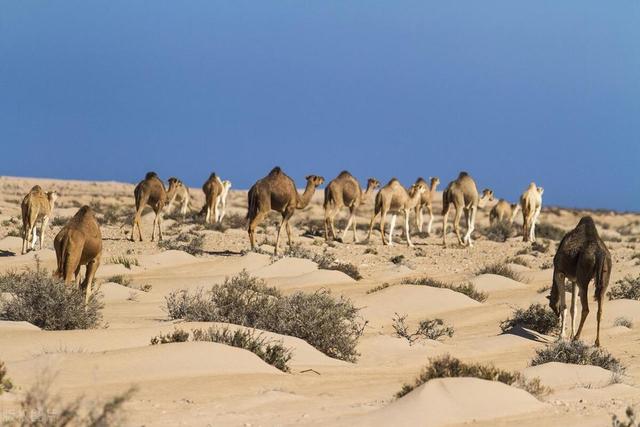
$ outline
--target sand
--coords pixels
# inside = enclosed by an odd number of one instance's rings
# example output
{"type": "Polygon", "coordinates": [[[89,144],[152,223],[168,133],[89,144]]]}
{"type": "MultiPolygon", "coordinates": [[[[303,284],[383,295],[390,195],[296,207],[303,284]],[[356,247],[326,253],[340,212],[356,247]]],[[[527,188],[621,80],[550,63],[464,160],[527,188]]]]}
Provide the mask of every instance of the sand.
{"type": "MultiPolygon", "coordinates": [[[[369,244],[324,243],[323,237],[305,233],[322,222],[322,191],[318,191],[309,207],[293,215],[294,242],[320,256],[325,251],[341,261],[355,264],[364,278],[357,281],[340,271],[320,269],[312,260],[286,257],[275,261],[267,254],[245,252],[249,245],[245,230],[238,228],[207,230],[178,218],[165,220],[165,238],[173,242],[181,234],[204,237],[203,253],[195,256],[180,250],[165,250],[149,240],[153,215],[143,215],[144,243],[127,241],[130,223],[103,224],[104,254],[97,276],[104,303],[104,326],[95,330],[45,331],[25,322],[0,321],[0,357],[17,389],[0,397],[0,415],[14,413],[26,391],[46,372],[54,374],[54,390],[65,399],[83,395],[102,401],[135,385],[139,390],[125,406],[128,425],[229,425],[233,426],[318,425],[408,425],[433,426],[469,424],[488,426],[609,426],[612,413],[622,414],[627,405],[640,404],[640,363],[637,357],[640,345],[640,301],[626,300],[606,301],[601,338],[603,345],[627,366],[626,374],[612,382],[612,373],[601,368],[553,363],[532,367],[528,366],[534,353],[557,338],[522,329],[503,335],[498,325],[516,308],[546,302],[546,291],[538,292],[551,284],[551,261],[558,242],[552,242],[547,252],[534,251],[517,236],[502,242],[488,241],[477,231],[475,248],[457,247],[452,235],[448,249],[440,245],[441,216],[436,216],[433,236],[412,236],[416,249],[406,247],[400,229],[392,247],[382,245],[377,230],[369,244]],[[357,347],[360,354],[356,364],[333,359],[298,338],[257,331],[293,350],[289,373],[283,373],[246,350],[213,343],[191,342],[150,346],[151,337],[179,328],[242,327],[234,325],[171,321],[165,310],[165,297],[174,290],[207,288],[245,270],[286,294],[327,289],[352,300],[368,323],[357,347]],[[393,397],[405,383],[411,383],[430,358],[447,353],[470,362],[490,363],[538,379],[553,391],[537,398],[520,389],[494,382],[470,378],[433,379],[399,400],[393,397]],[[454,337],[410,343],[394,334],[393,317],[404,316],[411,330],[423,319],[440,318],[455,329],[454,337]],[[452,290],[402,284],[403,279],[427,276],[450,283],[471,282],[489,298],[481,303],[452,290]],[[520,261],[508,264],[523,277],[518,281],[495,275],[475,273],[483,266],[516,258],[520,261]],[[129,268],[115,262],[119,256],[138,260],[129,268]],[[613,326],[619,316],[633,321],[634,327],[613,326]],[[113,283],[118,274],[127,277],[129,286],[113,283]],[[399,265],[390,259],[404,254],[399,265]]],[[[36,267],[36,255],[42,267],[50,270],[56,267],[52,241],[65,219],[74,214],[80,204],[95,202],[122,207],[121,217],[133,212],[132,184],[1,177],[0,190],[0,273],[36,267]],[[54,216],[60,220],[46,232],[45,249],[20,255],[21,239],[15,236],[20,220],[19,200],[35,183],[62,193],[54,216]]],[[[611,281],[640,274],[638,228],[628,227],[632,234],[618,232],[625,225],[640,224],[640,215],[589,211],[606,237],[615,263],[611,281]]],[[[543,209],[540,220],[568,230],[587,212],[564,209],[543,209]]],[[[278,214],[272,214],[256,236],[262,249],[272,251],[278,214]]],[[[246,191],[231,190],[227,214],[245,216],[246,191]]],[[[590,297],[590,313],[582,337],[590,344],[595,337],[595,304],[590,297]]],[[[363,240],[371,209],[370,205],[360,210],[358,236],[363,240]]],[[[489,208],[478,212],[477,229],[487,226],[489,208]]],[[[204,202],[200,189],[191,189],[195,209],[204,202]]],[[[434,212],[440,212],[440,195],[435,196],[434,212]]]]}

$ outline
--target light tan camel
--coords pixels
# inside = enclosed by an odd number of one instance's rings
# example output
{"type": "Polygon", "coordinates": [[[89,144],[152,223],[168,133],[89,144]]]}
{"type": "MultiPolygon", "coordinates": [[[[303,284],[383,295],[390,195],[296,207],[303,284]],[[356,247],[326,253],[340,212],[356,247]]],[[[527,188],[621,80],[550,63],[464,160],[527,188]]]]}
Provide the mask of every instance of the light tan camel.
{"type": "MultiPolygon", "coordinates": [[[[426,208],[429,215],[429,221],[427,227],[427,234],[431,235],[432,225],[434,217],[432,209],[432,200],[440,181],[438,177],[432,177],[428,186],[428,191],[423,193],[420,200],[415,209],[416,221],[416,225],[419,231],[422,232],[424,223],[423,212],[423,208],[426,208]]],[[[421,177],[415,182],[427,186],[427,182],[421,177]]]]}
{"type": "Polygon", "coordinates": [[[222,191],[218,196],[216,200],[216,222],[221,222],[226,214],[226,202],[228,194],[232,184],[229,180],[221,180],[218,176],[217,178],[222,187],[222,191]]]}
{"type": "Polygon", "coordinates": [[[58,196],[56,192],[44,192],[40,186],[36,184],[23,199],[21,206],[23,226],[22,229],[22,254],[26,254],[29,241],[31,238],[31,249],[35,251],[35,246],[37,238],[37,221],[41,220],[40,231],[40,249],[43,248],[45,234],[48,223],[52,215],[55,203],[58,196]]]}
{"type": "Polygon", "coordinates": [[[571,336],[572,340],[578,340],[589,312],[588,301],[588,284],[593,278],[595,286],[595,298],[598,304],[597,317],[597,331],[595,345],[600,346],[600,329],[604,300],[612,269],[612,262],[610,254],[605,244],[599,236],[594,222],[591,217],[587,216],[582,218],[576,227],[564,236],[554,257],[554,270],[552,288],[548,298],[552,309],[561,319],[561,325],[560,340],[564,339],[565,335],[566,305],[565,278],[572,282],[571,322],[571,336]],[[582,307],[581,317],[578,329],[574,336],[576,313],[576,288],[578,288],[582,307]]]}
{"type": "Polygon", "coordinates": [[[409,218],[410,212],[419,202],[422,195],[429,189],[422,183],[413,184],[408,191],[396,178],[392,178],[387,185],[380,189],[376,196],[375,201],[374,213],[370,221],[367,241],[371,238],[375,218],[380,214],[380,231],[384,245],[393,245],[393,233],[397,216],[400,212],[404,214],[405,234],[408,246],[413,247],[410,237],[409,226],[409,218]],[[389,242],[386,241],[384,233],[384,225],[387,212],[392,214],[390,222],[389,235],[389,242]]]}
{"type": "Polygon", "coordinates": [[[459,174],[458,178],[450,183],[443,193],[443,245],[446,246],[446,239],[448,223],[448,216],[452,206],[455,208],[454,228],[459,244],[473,246],[471,235],[474,230],[477,209],[485,206],[487,202],[494,199],[492,190],[487,189],[483,190],[482,196],[479,197],[476,185],[473,179],[468,173],[463,171],[459,174]],[[464,210],[467,227],[467,231],[463,239],[461,239],[459,222],[464,210]]]}
{"type": "Polygon", "coordinates": [[[512,224],[520,209],[520,204],[511,204],[504,199],[500,199],[490,212],[490,223],[491,225],[502,222],[507,222],[510,224],[512,224]]]}
{"type": "Polygon", "coordinates": [[[357,235],[357,221],[355,216],[357,208],[362,204],[366,203],[370,196],[380,184],[375,178],[369,178],[367,182],[367,187],[364,194],[358,181],[347,171],[342,171],[338,176],[329,183],[325,189],[324,197],[325,225],[325,240],[336,239],[334,219],[337,214],[343,207],[347,207],[350,212],[347,224],[342,234],[341,241],[345,241],[346,234],[352,224],[353,226],[354,242],[358,242],[357,235]]]}
{"type": "Polygon", "coordinates": [[[102,247],[102,238],[100,229],[93,212],[90,207],[85,205],[73,216],[56,236],[54,242],[57,261],[57,268],[56,275],[69,284],[75,280],[85,294],[85,303],[88,303],[91,293],[91,286],[100,262],[102,247]],[[80,281],[80,270],[82,265],[86,266],[84,280],[80,281]]]}
{"type": "Polygon", "coordinates": [[[149,172],[145,175],[145,179],[139,183],[134,190],[134,194],[136,211],[133,221],[131,236],[131,241],[135,241],[135,232],[137,227],[139,240],[143,241],[141,229],[141,214],[147,204],[154,210],[155,215],[152,234],[151,241],[155,241],[155,233],[157,227],[160,241],[163,239],[162,228],[162,212],[168,199],[172,198],[176,190],[176,182],[172,181],[167,192],[162,181],[155,172],[149,172]]]}
{"type": "Polygon", "coordinates": [[[280,235],[286,226],[289,247],[292,243],[291,236],[291,229],[289,221],[296,209],[303,209],[308,205],[317,187],[325,182],[322,176],[311,175],[306,177],[307,184],[303,194],[299,195],[296,189],[294,181],[283,172],[280,167],[274,167],[267,176],[257,181],[250,189],[248,195],[248,232],[252,251],[255,247],[255,229],[261,223],[271,210],[280,212],[282,216],[282,221],[278,229],[274,253],[278,254],[280,235]]]}
{"type": "Polygon", "coordinates": [[[175,191],[167,191],[167,208],[170,212],[171,207],[175,201],[177,202],[181,213],[185,218],[189,206],[190,200],[190,195],[188,187],[181,181],[174,177],[168,178],[169,189],[175,188],[175,191]],[[171,197],[168,196],[171,192],[171,197]]]}
{"type": "Polygon", "coordinates": [[[205,195],[205,202],[206,212],[205,223],[213,223],[217,221],[219,216],[217,212],[217,208],[218,200],[223,191],[223,186],[221,181],[214,171],[205,182],[202,187],[202,189],[205,195]]]}
{"type": "Polygon", "coordinates": [[[541,210],[542,202],[542,195],[545,190],[541,187],[537,187],[535,183],[531,182],[529,186],[521,196],[520,199],[520,203],[522,211],[523,221],[523,241],[528,242],[526,241],[534,242],[536,241],[535,234],[535,227],[541,210]]]}

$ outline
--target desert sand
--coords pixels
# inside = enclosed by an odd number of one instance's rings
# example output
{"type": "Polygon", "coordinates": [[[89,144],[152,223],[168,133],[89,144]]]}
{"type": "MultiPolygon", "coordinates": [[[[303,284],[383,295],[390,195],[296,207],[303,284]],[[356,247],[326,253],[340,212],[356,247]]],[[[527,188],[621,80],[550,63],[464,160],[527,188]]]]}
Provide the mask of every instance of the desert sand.
{"type": "MultiPolygon", "coordinates": [[[[339,271],[319,270],[314,261],[286,257],[275,262],[266,254],[245,252],[249,246],[246,229],[195,230],[204,237],[204,255],[194,256],[178,250],[164,251],[150,240],[153,215],[149,208],[143,217],[143,243],[127,241],[130,222],[101,226],[104,239],[103,262],[96,275],[105,304],[102,329],[47,332],[27,323],[0,321],[0,356],[17,388],[0,396],[0,419],[14,414],[25,391],[46,371],[55,375],[54,388],[64,399],[82,395],[101,401],[134,385],[139,389],[126,405],[128,425],[202,425],[229,426],[316,425],[416,425],[433,426],[469,424],[485,426],[609,426],[612,414],[622,414],[627,406],[640,404],[640,329],[613,326],[615,318],[625,316],[640,326],[640,300],[605,301],[601,344],[628,367],[621,383],[612,381],[612,373],[598,367],[551,363],[530,368],[532,355],[556,338],[526,331],[520,334],[502,334],[499,325],[515,308],[548,302],[540,288],[551,286],[551,261],[558,242],[550,241],[551,250],[518,255],[527,265],[511,265],[524,277],[521,282],[490,274],[477,275],[479,267],[496,262],[505,262],[530,246],[517,235],[503,243],[487,240],[476,230],[474,248],[458,247],[451,236],[449,248],[441,247],[441,194],[434,197],[434,235],[411,236],[416,248],[408,248],[398,228],[394,247],[383,246],[378,231],[369,244],[339,243],[326,244],[323,238],[305,232],[322,221],[322,190],[318,190],[308,208],[297,212],[292,219],[296,243],[319,254],[326,250],[340,260],[357,265],[363,278],[357,281],[339,271]],[[151,337],[178,328],[207,328],[208,324],[170,321],[164,308],[164,297],[173,290],[212,286],[245,269],[286,294],[299,290],[310,292],[323,288],[352,299],[368,323],[357,349],[361,354],[356,364],[332,359],[298,338],[265,333],[294,350],[290,373],[281,372],[245,350],[214,343],[194,342],[150,346],[151,337]],[[553,391],[540,398],[505,384],[471,378],[450,378],[430,381],[399,400],[394,397],[404,383],[411,383],[431,357],[447,353],[466,361],[487,363],[538,378],[553,391]],[[414,327],[421,319],[439,317],[456,329],[453,337],[437,341],[425,340],[412,344],[393,335],[392,320],[395,313],[406,315],[408,324],[414,327]],[[453,283],[469,281],[490,296],[482,303],[448,289],[401,284],[402,279],[426,276],[453,283]],[[126,275],[135,286],[151,285],[148,293],[107,281],[113,275],[126,275]],[[136,257],[139,265],[129,268],[111,261],[114,256],[136,257]],[[401,264],[391,263],[390,258],[404,254],[401,264]],[[372,293],[366,292],[385,283],[390,286],[372,293]]],[[[21,239],[15,235],[20,226],[20,199],[35,184],[60,193],[53,218],[70,218],[81,205],[98,202],[105,206],[113,204],[133,215],[133,184],[111,182],[90,182],[1,177],[0,186],[0,273],[35,266],[35,255],[46,269],[54,270],[55,258],[52,242],[63,220],[48,228],[45,249],[20,255],[21,239]]],[[[569,230],[587,213],[593,216],[611,252],[614,265],[611,283],[628,275],[640,275],[640,266],[633,256],[640,251],[640,214],[544,208],[539,221],[569,230]],[[615,231],[627,225],[628,233],[615,231]]],[[[259,228],[258,242],[265,251],[272,251],[278,214],[272,213],[266,228],[259,228]]],[[[228,215],[246,215],[246,191],[232,189],[227,205],[228,215]]],[[[170,240],[195,225],[167,218],[164,222],[165,239],[170,240]]],[[[593,301],[582,339],[591,344],[595,338],[595,305],[593,301]]],[[[371,202],[358,211],[359,236],[363,240],[371,211],[371,202]]],[[[476,229],[488,226],[490,205],[478,211],[476,229]]],[[[195,210],[205,201],[199,189],[191,189],[195,210]]],[[[346,210],[337,218],[346,219],[346,210]]]]}

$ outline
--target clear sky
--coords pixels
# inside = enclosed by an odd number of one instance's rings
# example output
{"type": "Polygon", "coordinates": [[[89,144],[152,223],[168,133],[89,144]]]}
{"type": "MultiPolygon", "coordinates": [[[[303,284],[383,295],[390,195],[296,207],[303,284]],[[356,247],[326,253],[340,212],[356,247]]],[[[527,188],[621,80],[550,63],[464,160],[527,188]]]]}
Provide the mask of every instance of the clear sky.
{"type": "Polygon", "coordinates": [[[231,180],[236,188],[246,188],[278,164],[303,187],[305,174],[319,174],[330,180],[345,168],[365,182],[370,175],[385,182],[394,175],[408,185],[418,176],[439,176],[444,186],[462,170],[470,171],[480,188],[491,187],[498,196],[514,201],[532,180],[545,188],[544,204],[640,211],[640,4],[637,0],[603,1],[574,0],[498,1],[236,1],[51,1],[9,0],[0,2],[0,174],[136,182],[152,169],[165,179],[173,175],[199,187],[211,171],[231,180]]]}

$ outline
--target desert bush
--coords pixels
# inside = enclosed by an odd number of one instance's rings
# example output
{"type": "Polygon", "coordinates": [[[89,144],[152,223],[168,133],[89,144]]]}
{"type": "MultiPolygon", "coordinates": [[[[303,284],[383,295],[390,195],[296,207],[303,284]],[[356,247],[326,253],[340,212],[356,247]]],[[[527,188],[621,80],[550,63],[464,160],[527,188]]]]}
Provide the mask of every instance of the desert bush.
{"type": "Polygon", "coordinates": [[[619,419],[615,413],[612,417],[612,427],[638,427],[640,424],[636,418],[635,410],[630,406],[626,408],[625,412],[626,420],[619,419]]]}
{"type": "Polygon", "coordinates": [[[124,266],[125,268],[129,269],[133,266],[139,266],[139,262],[137,258],[133,257],[119,256],[115,256],[117,257],[112,257],[109,261],[110,264],[120,264],[124,266]]]}
{"type": "Polygon", "coordinates": [[[357,357],[356,344],[363,331],[364,325],[358,318],[359,309],[354,306],[351,301],[343,297],[334,298],[328,290],[320,290],[310,294],[299,292],[284,297],[277,289],[268,286],[261,280],[250,276],[245,270],[239,275],[225,279],[223,284],[213,286],[208,292],[200,289],[192,293],[185,291],[175,291],[166,297],[167,310],[171,318],[195,321],[211,321],[232,323],[297,337],[307,341],[311,345],[329,356],[353,362],[357,357]]]}
{"type": "Polygon", "coordinates": [[[633,278],[628,276],[623,279],[617,281],[607,294],[610,300],[623,299],[629,299],[640,300],[640,276],[633,278]]]}
{"type": "Polygon", "coordinates": [[[189,332],[179,329],[175,329],[173,332],[165,334],[160,334],[156,336],[152,337],[150,342],[152,346],[153,345],[172,343],[187,342],[189,338],[189,332]]]}
{"type": "Polygon", "coordinates": [[[623,373],[625,369],[624,365],[616,358],[603,348],[589,346],[581,341],[560,341],[538,350],[531,362],[531,366],[552,362],[557,362],[582,365],[591,365],[598,366],[618,374],[623,373]]]}
{"type": "Polygon", "coordinates": [[[378,255],[378,251],[374,248],[372,247],[368,247],[364,250],[364,254],[367,254],[378,255]]]}
{"type": "Polygon", "coordinates": [[[366,291],[366,294],[371,294],[380,291],[389,287],[390,286],[389,283],[384,283],[382,284],[377,286],[366,291]]]}
{"type": "Polygon", "coordinates": [[[63,282],[52,277],[50,273],[45,270],[39,268],[20,273],[12,272],[0,275],[0,293],[5,292],[5,296],[0,296],[0,320],[25,321],[46,330],[62,330],[96,328],[102,319],[101,310],[104,306],[99,292],[92,292],[88,303],[85,308],[85,296],[78,286],[68,286],[63,282]]]}
{"type": "Polygon", "coordinates": [[[68,222],[70,218],[68,217],[55,216],[51,221],[51,226],[64,226],[68,222]]]}
{"type": "Polygon", "coordinates": [[[536,241],[531,244],[531,251],[541,253],[548,253],[551,248],[551,242],[549,241],[545,241],[539,242],[541,241],[536,241]]]}
{"type": "Polygon", "coordinates": [[[108,278],[107,277],[107,282],[110,282],[119,284],[123,286],[129,287],[131,284],[131,280],[129,277],[122,275],[115,275],[108,278]]]}
{"type": "Polygon", "coordinates": [[[507,332],[513,328],[518,326],[533,330],[543,334],[547,334],[557,330],[559,326],[558,322],[558,318],[552,310],[540,304],[532,304],[526,309],[517,308],[510,317],[500,323],[500,327],[503,332],[507,332]]]}
{"type": "Polygon", "coordinates": [[[446,325],[443,320],[438,318],[434,319],[425,319],[420,322],[415,332],[410,332],[408,326],[404,323],[408,315],[401,315],[395,313],[392,326],[397,337],[408,339],[410,345],[420,339],[426,339],[437,340],[443,337],[452,337],[454,333],[454,329],[450,325],[446,325]]]}
{"type": "Polygon", "coordinates": [[[406,260],[404,255],[400,254],[402,255],[397,255],[390,258],[390,260],[393,264],[400,265],[404,264],[406,260]]]}
{"type": "Polygon", "coordinates": [[[498,275],[509,278],[516,281],[522,281],[521,275],[517,273],[512,269],[504,263],[495,263],[493,264],[486,265],[478,270],[476,274],[493,274],[498,275]]]}
{"type": "Polygon", "coordinates": [[[499,242],[505,242],[506,240],[514,235],[514,227],[509,222],[503,221],[498,221],[491,225],[480,230],[482,235],[483,235],[489,240],[499,242]]]}
{"type": "Polygon", "coordinates": [[[405,279],[401,282],[404,284],[427,286],[450,289],[463,294],[479,302],[484,302],[488,297],[487,293],[480,291],[478,291],[472,283],[466,283],[458,285],[451,284],[427,277],[414,279],[405,279]]]}
{"type": "Polygon", "coordinates": [[[286,347],[280,342],[276,342],[265,337],[260,333],[250,330],[237,329],[233,331],[227,327],[220,328],[216,327],[212,327],[206,330],[197,329],[192,331],[194,341],[206,341],[224,344],[248,350],[255,354],[267,363],[284,372],[288,372],[290,369],[288,363],[292,356],[292,350],[286,347]]]}
{"type": "Polygon", "coordinates": [[[124,424],[126,416],[123,406],[136,392],[136,388],[131,388],[123,393],[113,397],[103,404],[96,403],[84,404],[84,397],[79,397],[67,403],[63,404],[60,396],[56,395],[51,391],[53,378],[49,375],[41,375],[38,380],[27,392],[21,403],[21,412],[17,417],[7,420],[3,425],[10,427],[51,427],[74,426],[101,427],[119,426],[124,424]]]}
{"type": "Polygon", "coordinates": [[[633,323],[632,322],[629,318],[623,317],[619,317],[614,320],[614,326],[623,326],[628,328],[632,328],[633,327],[633,323]]]}
{"type": "Polygon", "coordinates": [[[195,235],[188,233],[180,233],[175,239],[169,240],[164,240],[159,242],[158,245],[161,249],[168,250],[180,250],[195,256],[203,254],[204,236],[200,235],[195,235]]]}
{"type": "Polygon", "coordinates": [[[13,385],[10,379],[8,378],[6,368],[3,362],[1,360],[0,362],[0,395],[11,390],[13,387],[13,385]]]}
{"type": "Polygon", "coordinates": [[[544,222],[536,225],[535,229],[535,233],[537,238],[542,238],[554,240],[558,241],[562,239],[566,233],[566,231],[560,228],[549,223],[544,223],[544,222]]]}
{"type": "Polygon", "coordinates": [[[413,385],[405,384],[400,391],[396,394],[396,398],[400,398],[425,383],[433,379],[439,378],[460,377],[471,377],[500,382],[523,389],[532,394],[538,396],[545,394],[549,391],[546,387],[542,386],[538,378],[527,380],[521,373],[502,370],[491,365],[484,365],[476,363],[465,363],[449,355],[445,355],[436,358],[430,359],[430,364],[425,367],[415,381],[413,385]]]}
{"type": "Polygon", "coordinates": [[[516,257],[511,257],[505,260],[505,263],[510,263],[524,266],[525,267],[530,267],[530,266],[529,262],[525,259],[519,256],[514,256],[516,257]]]}
{"type": "Polygon", "coordinates": [[[340,271],[356,280],[360,280],[362,277],[357,267],[353,264],[345,262],[337,261],[333,255],[325,250],[322,254],[317,254],[303,247],[299,244],[294,244],[296,245],[289,246],[283,255],[285,256],[297,258],[308,259],[318,264],[318,269],[333,270],[340,271]]]}

